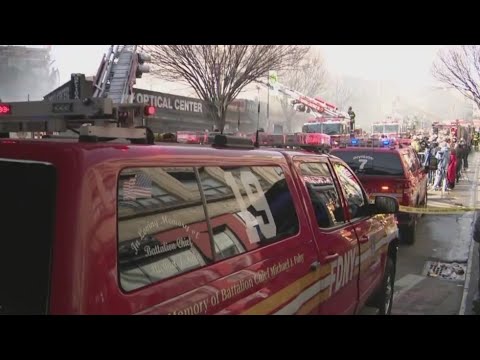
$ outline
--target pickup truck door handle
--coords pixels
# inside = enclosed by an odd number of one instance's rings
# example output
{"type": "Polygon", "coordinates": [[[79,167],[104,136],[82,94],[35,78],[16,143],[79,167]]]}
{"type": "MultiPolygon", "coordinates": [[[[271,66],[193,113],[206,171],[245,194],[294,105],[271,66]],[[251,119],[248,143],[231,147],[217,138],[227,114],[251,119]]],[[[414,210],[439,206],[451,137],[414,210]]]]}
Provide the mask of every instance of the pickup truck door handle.
{"type": "Polygon", "coordinates": [[[359,238],[359,242],[362,243],[367,243],[369,240],[369,236],[367,235],[363,235],[359,238]]]}
{"type": "Polygon", "coordinates": [[[329,261],[337,259],[339,256],[339,254],[338,253],[334,253],[332,254],[328,254],[325,258],[326,261],[329,261]]]}
{"type": "Polygon", "coordinates": [[[312,271],[315,271],[320,268],[320,264],[321,265],[319,261],[317,261],[313,262],[310,266],[310,270],[312,271]]]}

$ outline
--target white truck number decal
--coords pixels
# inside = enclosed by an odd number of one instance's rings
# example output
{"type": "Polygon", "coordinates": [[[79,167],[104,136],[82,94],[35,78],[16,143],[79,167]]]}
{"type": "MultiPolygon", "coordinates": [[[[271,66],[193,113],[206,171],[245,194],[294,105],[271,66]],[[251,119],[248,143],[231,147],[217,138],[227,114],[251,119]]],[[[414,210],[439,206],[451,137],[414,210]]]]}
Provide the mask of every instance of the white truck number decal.
{"type": "Polygon", "coordinates": [[[225,181],[231,188],[240,207],[242,216],[246,223],[246,228],[250,243],[258,243],[260,240],[258,233],[255,227],[258,224],[262,232],[267,239],[276,236],[277,230],[272,213],[262,188],[256,176],[249,171],[242,171],[240,178],[243,186],[246,192],[250,202],[257,212],[265,212],[269,223],[264,223],[262,216],[253,216],[248,210],[237,183],[231,172],[225,172],[225,181]],[[252,192],[250,185],[255,185],[256,193],[252,192]]]}
{"type": "Polygon", "coordinates": [[[358,160],[360,163],[359,170],[363,170],[364,168],[364,167],[368,161],[368,159],[358,159],[358,160]]]}

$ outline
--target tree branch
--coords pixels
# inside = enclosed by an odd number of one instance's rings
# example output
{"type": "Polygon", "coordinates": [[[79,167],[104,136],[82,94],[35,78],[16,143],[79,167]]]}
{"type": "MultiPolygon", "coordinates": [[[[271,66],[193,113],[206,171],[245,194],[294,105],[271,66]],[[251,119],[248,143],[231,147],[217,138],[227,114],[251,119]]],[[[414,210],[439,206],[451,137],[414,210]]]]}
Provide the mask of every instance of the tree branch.
{"type": "Polygon", "coordinates": [[[433,64],[432,69],[433,76],[440,82],[459,91],[465,97],[475,102],[480,109],[480,46],[474,45],[464,45],[455,47],[445,50],[439,52],[436,60],[433,64]]]}
{"type": "Polygon", "coordinates": [[[167,81],[181,81],[191,86],[200,98],[206,102],[215,122],[219,129],[223,132],[227,107],[246,86],[264,76],[271,70],[281,71],[294,68],[308,51],[308,47],[292,45],[152,45],[141,47],[152,56],[152,74],[167,81]]]}

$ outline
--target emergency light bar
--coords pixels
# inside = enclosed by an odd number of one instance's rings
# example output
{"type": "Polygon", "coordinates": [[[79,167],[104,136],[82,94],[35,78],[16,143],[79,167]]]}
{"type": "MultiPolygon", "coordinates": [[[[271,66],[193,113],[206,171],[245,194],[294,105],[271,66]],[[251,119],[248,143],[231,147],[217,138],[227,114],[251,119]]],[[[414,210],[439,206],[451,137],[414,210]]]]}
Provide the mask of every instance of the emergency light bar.
{"type": "Polygon", "coordinates": [[[386,139],[361,139],[353,138],[348,142],[344,142],[340,144],[340,147],[345,147],[349,146],[354,147],[374,147],[395,148],[396,144],[394,140],[386,139]]]}
{"type": "Polygon", "coordinates": [[[211,134],[208,138],[208,143],[211,143],[213,148],[229,148],[250,149],[255,149],[253,142],[248,138],[218,134],[211,134]]]}
{"type": "Polygon", "coordinates": [[[195,131],[177,131],[176,134],[176,140],[178,143],[193,144],[201,144],[205,142],[207,137],[205,132],[195,131]]]}

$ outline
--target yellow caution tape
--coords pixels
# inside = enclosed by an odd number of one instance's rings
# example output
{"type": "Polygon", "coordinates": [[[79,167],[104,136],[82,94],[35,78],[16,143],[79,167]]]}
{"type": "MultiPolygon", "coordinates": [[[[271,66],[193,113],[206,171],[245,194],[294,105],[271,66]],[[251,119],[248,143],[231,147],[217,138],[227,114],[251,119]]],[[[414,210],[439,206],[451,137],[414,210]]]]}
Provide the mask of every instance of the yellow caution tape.
{"type": "Polygon", "coordinates": [[[480,208],[468,207],[461,206],[453,207],[410,207],[399,205],[399,211],[404,213],[421,214],[429,214],[446,215],[459,214],[473,211],[480,210],[480,208]]]}

